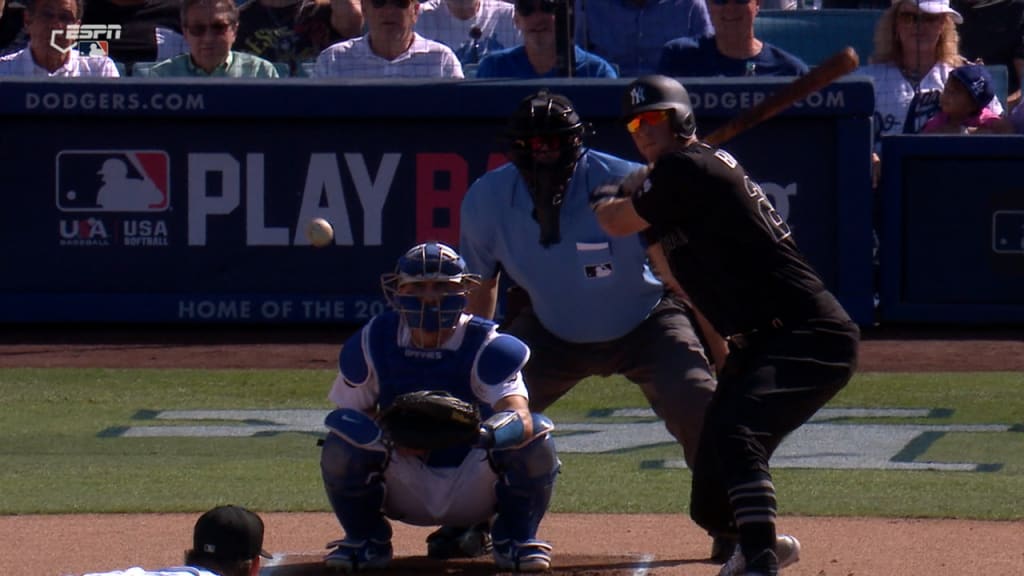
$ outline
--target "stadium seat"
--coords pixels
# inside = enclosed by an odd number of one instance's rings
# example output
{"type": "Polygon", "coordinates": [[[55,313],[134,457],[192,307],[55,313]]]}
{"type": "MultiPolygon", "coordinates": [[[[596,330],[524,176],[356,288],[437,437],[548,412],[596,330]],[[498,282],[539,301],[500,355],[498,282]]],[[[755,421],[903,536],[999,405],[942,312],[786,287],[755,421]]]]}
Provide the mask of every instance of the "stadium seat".
{"type": "Polygon", "coordinates": [[[157,62],[151,61],[137,61],[132,66],[132,76],[139,77],[148,77],[153,66],[157,65],[157,62]]]}
{"type": "Polygon", "coordinates": [[[875,26],[883,11],[863,9],[824,9],[820,10],[761,10],[755,20],[755,37],[779,47],[799,57],[810,66],[815,66],[846,46],[852,46],[857,52],[862,64],[866,64],[873,51],[873,40],[875,26]]]}
{"type": "Polygon", "coordinates": [[[286,62],[273,62],[274,67],[281,78],[287,78],[291,76],[290,65],[286,62]]]}
{"type": "Polygon", "coordinates": [[[993,79],[993,88],[996,96],[1005,109],[1007,109],[1008,85],[1008,68],[1004,65],[985,65],[993,79]]]}
{"type": "Polygon", "coordinates": [[[315,65],[315,61],[311,60],[301,61],[296,73],[296,77],[302,77],[309,78],[313,77],[313,73],[315,65]]]}

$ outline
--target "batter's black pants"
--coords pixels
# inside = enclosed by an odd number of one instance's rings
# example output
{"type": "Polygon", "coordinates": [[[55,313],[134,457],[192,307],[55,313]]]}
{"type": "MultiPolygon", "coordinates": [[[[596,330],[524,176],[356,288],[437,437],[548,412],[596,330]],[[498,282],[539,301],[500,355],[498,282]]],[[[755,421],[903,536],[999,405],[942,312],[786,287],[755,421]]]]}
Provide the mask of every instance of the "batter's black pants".
{"type": "Polygon", "coordinates": [[[743,347],[732,346],[707,413],[694,469],[691,496],[691,516],[695,522],[713,534],[731,535],[737,532],[728,494],[729,488],[770,477],[769,459],[785,436],[806,422],[848,383],[856,367],[859,330],[836,303],[836,312],[828,317],[804,321],[796,325],[757,333],[746,339],[743,347]]]}

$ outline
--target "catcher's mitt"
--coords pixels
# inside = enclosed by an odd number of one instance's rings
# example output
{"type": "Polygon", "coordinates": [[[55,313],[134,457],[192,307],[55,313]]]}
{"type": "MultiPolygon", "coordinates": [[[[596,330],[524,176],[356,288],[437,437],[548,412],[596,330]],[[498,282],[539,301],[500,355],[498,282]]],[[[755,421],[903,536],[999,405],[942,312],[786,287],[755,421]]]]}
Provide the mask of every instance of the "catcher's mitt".
{"type": "Polygon", "coordinates": [[[479,440],[481,420],[477,406],[462,400],[444,391],[419,391],[399,395],[379,416],[378,424],[383,431],[385,439],[397,446],[418,450],[430,450],[446,448],[458,445],[474,444],[479,440]]]}

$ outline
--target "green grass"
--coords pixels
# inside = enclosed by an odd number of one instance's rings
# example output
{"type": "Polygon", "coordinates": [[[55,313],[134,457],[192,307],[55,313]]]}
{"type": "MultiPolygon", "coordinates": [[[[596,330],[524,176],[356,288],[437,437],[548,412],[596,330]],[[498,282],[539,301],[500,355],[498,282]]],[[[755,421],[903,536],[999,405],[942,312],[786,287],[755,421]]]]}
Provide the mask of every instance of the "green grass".
{"type": "MultiPolygon", "coordinates": [[[[105,430],[144,424],[135,417],[142,412],[175,409],[328,409],[326,394],[334,375],[328,371],[267,371],[0,369],[0,478],[2,515],[27,513],[200,511],[219,503],[234,502],[265,511],[328,511],[321,485],[315,434],[290,433],[252,438],[128,438],[103,436],[105,430]]],[[[1024,519],[1024,433],[945,433],[917,458],[942,462],[998,462],[1002,467],[990,472],[965,472],[781,469],[775,471],[782,514],[1024,519]]],[[[861,374],[831,403],[831,407],[936,408],[947,410],[942,418],[910,419],[906,423],[953,424],[1024,424],[1024,375],[1013,373],[959,373],[955,374],[861,374]]],[[[566,454],[552,510],[564,512],[684,512],[688,506],[690,474],[687,470],[643,468],[643,461],[681,459],[681,449],[672,443],[611,454],[566,454]]],[[[581,384],[546,413],[556,422],[601,421],[588,416],[597,409],[647,406],[638,388],[619,378],[591,378],[581,384]]]]}

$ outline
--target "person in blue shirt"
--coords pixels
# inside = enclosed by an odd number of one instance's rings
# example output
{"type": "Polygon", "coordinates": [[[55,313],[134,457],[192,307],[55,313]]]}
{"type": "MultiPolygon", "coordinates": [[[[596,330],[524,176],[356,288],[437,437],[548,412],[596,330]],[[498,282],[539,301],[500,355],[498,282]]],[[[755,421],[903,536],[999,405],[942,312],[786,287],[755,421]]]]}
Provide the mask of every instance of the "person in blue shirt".
{"type": "MultiPolygon", "coordinates": [[[[489,54],[480,61],[476,74],[477,78],[544,78],[558,76],[555,24],[555,11],[558,4],[553,0],[516,0],[514,21],[523,38],[522,45],[489,54]]],[[[618,74],[612,65],[602,58],[574,45],[575,67],[573,77],[608,78],[617,78],[618,74]]]]}
{"type": "Polygon", "coordinates": [[[516,337],[498,333],[494,322],[464,313],[467,292],[479,282],[456,251],[441,243],[429,242],[414,246],[399,259],[394,272],[382,276],[382,285],[391,309],[376,316],[346,341],[339,355],[339,371],[328,397],[338,407],[326,417],[327,434],[321,454],[321,472],[329,502],[346,534],[344,539],[329,543],[325,566],[351,572],[388,566],[393,556],[391,518],[413,525],[483,526],[476,532],[462,534],[466,555],[479,555],[492,549],[498,569],[525,572],[546,571],[550,566],[550,544],[536,539],[538,527],[549,505],[560,466],[551,436],[552,421],[528,408],[528,393],[520,370],[530,357],[530,349],[516,337]],[[398,395],[422,390],[443,391],[478,406],[484,419],[479,442],[428,451],[397,447],[383,438],[375,417],[388,408],[398,395]],[[485,536],[469,543],[469,536],[485,536]]]}
{"type": "Polygon", "coordinates": [[[616,66],[620,77],[631,77],[653,72],[658,64],[663,45],[670,40],[681,37],[699,37],[712,34],[713,30],[705,0],[575,0],[575,40],[581,47],[605,58],[616,66]]]}
{"type": "Polygon", "coordinates": [[[714,30],[714,35],[697,38],[684,37],[670,41],[663,47],[657,71],[661,75],[681,77],[736,76],[799,76],[807,73],[809,68],[801,59],[772,44],[757,39],[754,34],[754,20],[760,9],[761,0],[711,0],[708,6],[714,30]]]}
{"type": "Polygon", "coordinates": [[[587,128],[567,97],[542,90],[523,99],[511,117],[507,133],[510,163],[484,174],[472,184],[462,202],[460,220],[460,250],[471,272],[482,275],[481,285],[469,294],[468,312],[487,318],[495,317],[500,274],[505,274],[530,300],[513,319],[507,313],[502,329],[529,344],[533,355],[524,370],[532,411],[543,411],[587,377],[620,374],[640,386],[651,407],[683,449],[687,462],[693,462],[702,428],[704,411],[715,389],[715,381],[686,303],[670,294],[649,268],[644,244],[638,235],[614,238],[602,231],[589,206],[590,191],[642,170],[642,165],[584,147],[587,128]]]}

